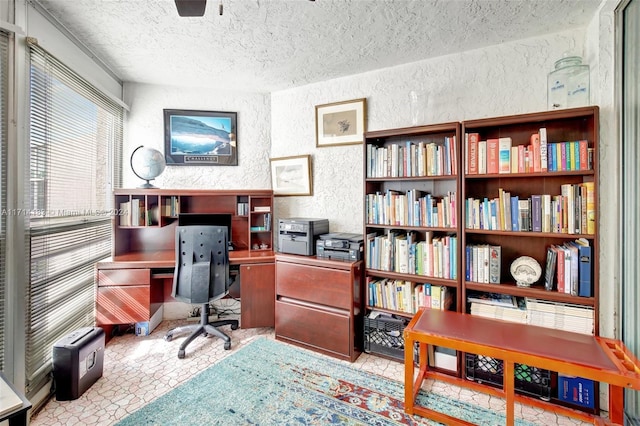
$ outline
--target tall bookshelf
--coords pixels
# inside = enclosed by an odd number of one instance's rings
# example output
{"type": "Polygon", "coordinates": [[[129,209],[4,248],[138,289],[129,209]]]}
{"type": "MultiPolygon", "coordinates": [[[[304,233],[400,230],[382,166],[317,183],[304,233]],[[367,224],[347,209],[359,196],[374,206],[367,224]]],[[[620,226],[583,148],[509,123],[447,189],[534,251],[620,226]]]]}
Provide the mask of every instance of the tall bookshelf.
{"type": "MultiPolygon", "coordinates": [[[[436,289],[442,294],[442,308],[457,311],[461,309],[459,224],[460,212],[459,144],[461,132],[460,122],[367,132],[364,137],[364,210],[365,278],[367,308],[400,318],[410,319],[417,310],[419,297],[434,295],[430,303],[436,308],[436,289]]],[[[380,354],[401,358],[401,351],[380,354]]],[[[386,325],[372,320],[368,325],[386,327],[386,325]]]]}
{"type": "MultiPolygon", "coordinates": [[[[598,160],[599,111],[597,106],[577,108],[466,121],[462,123],[463,176],[461,180],[462,203],[461,240],[461,299],[463,312],[472,313],[472,304],[468,302],[468,295],[486,295],[491,293],[515,297],[526,302],[526,323],[598,335],[599,326],[598,203],[598,160]],[[541,277],[533,283],[516,282],[510,270],[512,263],[521,256],[532,257],[541,266],[541,277]],[[563,274],[562,286],[557,270],[560,262],[556,259],[556,269],[547,273],[549,250],[557,252],[559,247],[570,251],[579,269],[563,274]],[[546,313],[532,312],[535,303],[563,311],[561,324],[546,313]],[[569,330],[568,308],[592,317],[569,330]],[[493,270],[487,279],[491,258],[486,252],[499,246],[498,262],[493,261],[493,270]],[[570,248],[577,239],[590,247],[584,252],[570,248]],[[480,278],[477,272],[480,268],[485,270],[480,278]],[[590,257],[582,256],[590,250],[590,257]]],[[[553,379],[549,375],[549,385],[530,391],[536,396],[547,397],[561,404],[552,388],[553,379]]],[[[470,370],[481,373],[480,368],[465,355],[467,378],[470,370]]],[[[597,410],[598,387],[595,383],[595,407],[589,407],[597,410]]]]}

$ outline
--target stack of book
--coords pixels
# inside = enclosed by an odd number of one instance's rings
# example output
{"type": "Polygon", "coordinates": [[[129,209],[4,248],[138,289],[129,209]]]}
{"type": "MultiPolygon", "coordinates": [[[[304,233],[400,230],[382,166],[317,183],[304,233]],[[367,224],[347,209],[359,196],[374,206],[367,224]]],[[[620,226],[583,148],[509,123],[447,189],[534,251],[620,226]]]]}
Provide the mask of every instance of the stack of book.
{"type": "Polygon", "coordinates": [[[594,311],[593,307],[572,304],[560,302],[555,302],[530,298],[526,298],[527,324],[579,333],[592,335],[594,331],[594,311]]]}
{"type": "Polygon", "coordinates": [[[487,318],[498,319],[526,324],[527,322],[527,311],[517,298],[513,296],[495,293],[470,292],[466,300],[470,303],[470,314],[487,318]]]}

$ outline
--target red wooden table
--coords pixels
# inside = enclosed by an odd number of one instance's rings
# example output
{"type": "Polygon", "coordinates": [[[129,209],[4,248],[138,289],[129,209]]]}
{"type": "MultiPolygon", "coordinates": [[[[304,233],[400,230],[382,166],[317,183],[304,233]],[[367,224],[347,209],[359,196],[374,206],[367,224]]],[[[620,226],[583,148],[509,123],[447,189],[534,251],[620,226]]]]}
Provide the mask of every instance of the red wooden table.
{"type": "Polygon", "coordinates": [[[609,421],[615,424],[622,424],[624,407],[623,388],[640,390],[640,364],[637,358],[618,340],[469,315],[460,313],[430,309],[421,309],[413,318],[404,331],[405,349],[405,413],[419,415],[449,424],[470,424],[461,420],[416,404],[415,400],[424,379],[435,378],[486,393],[505,398],[507,425],[514,425],[514,405],[516,401],[598,424],[607,423],[603,418],[548,402],[515,394],[514,379],[514,364],[518,363],[605,383],[609,385],[609,421]],[[499,389],[432,371],[428,366],[428,345],[442,346],[465,352],[492,357],[503,361],[503,388],[499,389]],[[419,346],[419,366],[414,364],[414,346],[417,342],[419,346]]]}

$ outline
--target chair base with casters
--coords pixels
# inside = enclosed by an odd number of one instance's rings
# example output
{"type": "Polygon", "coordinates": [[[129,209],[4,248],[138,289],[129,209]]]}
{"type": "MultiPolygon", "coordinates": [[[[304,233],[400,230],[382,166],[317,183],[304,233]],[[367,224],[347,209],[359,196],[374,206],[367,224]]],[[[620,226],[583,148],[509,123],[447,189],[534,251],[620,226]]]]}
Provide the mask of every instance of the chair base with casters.
{"type": "Polygon", "coordinates": [[[239,329],[239,321],[234,319],[218,320],[209,322],[209,303],[204,303],[201,308],[201,313],[200,322],[197,324],[181,326],[172,329],[167,332],[165,336],[165,341],[172,341],[174,334],[179,334],[185,331],[193,331],[182,343],[179,348],[178,354],[178,358],[183,359],[185,356],[185,349],[195,338],[202,334],[206,337],[209,335],[216,336],[224,341],[224,349],[228,351],[231,347],[231,340],[229,336],[216,328],[226,325],[230,325],[232,330],[239,329]]]}

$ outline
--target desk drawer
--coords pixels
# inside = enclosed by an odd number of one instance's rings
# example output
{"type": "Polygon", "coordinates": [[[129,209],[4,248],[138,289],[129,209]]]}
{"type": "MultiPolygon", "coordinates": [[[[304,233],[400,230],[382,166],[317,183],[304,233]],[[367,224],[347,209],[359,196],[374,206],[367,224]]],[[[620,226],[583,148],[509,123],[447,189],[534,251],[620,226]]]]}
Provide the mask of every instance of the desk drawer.
{"type": "Polygon", "coordinates": [[[348,315],[332,311],[328,311],[287,301],[276,300],[276,311],[275,332],[277,337],[281,337],[311,346],[314,348],[329,351],[349,358],[353,345],[350,328],[350,319],[348,315]]]}
{"type": "Polygon", "coordinates": [[[347,310],[350,310],[353,302],[352,291],[351,274],[350,270],[342,270],[282,262],[278,262],[276,270],[276,296],[283,296],[347,310]]]}
{"type": "Polygon", "coordinates": [[[151,280],[151,269],[110,269],[108,270],[98,270],[98,286],[100,287],[104,286],[139,285],[149,285],[151,280]]]}
{"type": "Polygon", "coordinates": [[[137,285],[129,285],[125,286],[119,286],[99,287],[97,292],[96,309],[96,321],[98,325],[125,324],[148,321],[151,316],[151,289],[149,285],[135,286],[137,285]]]}

